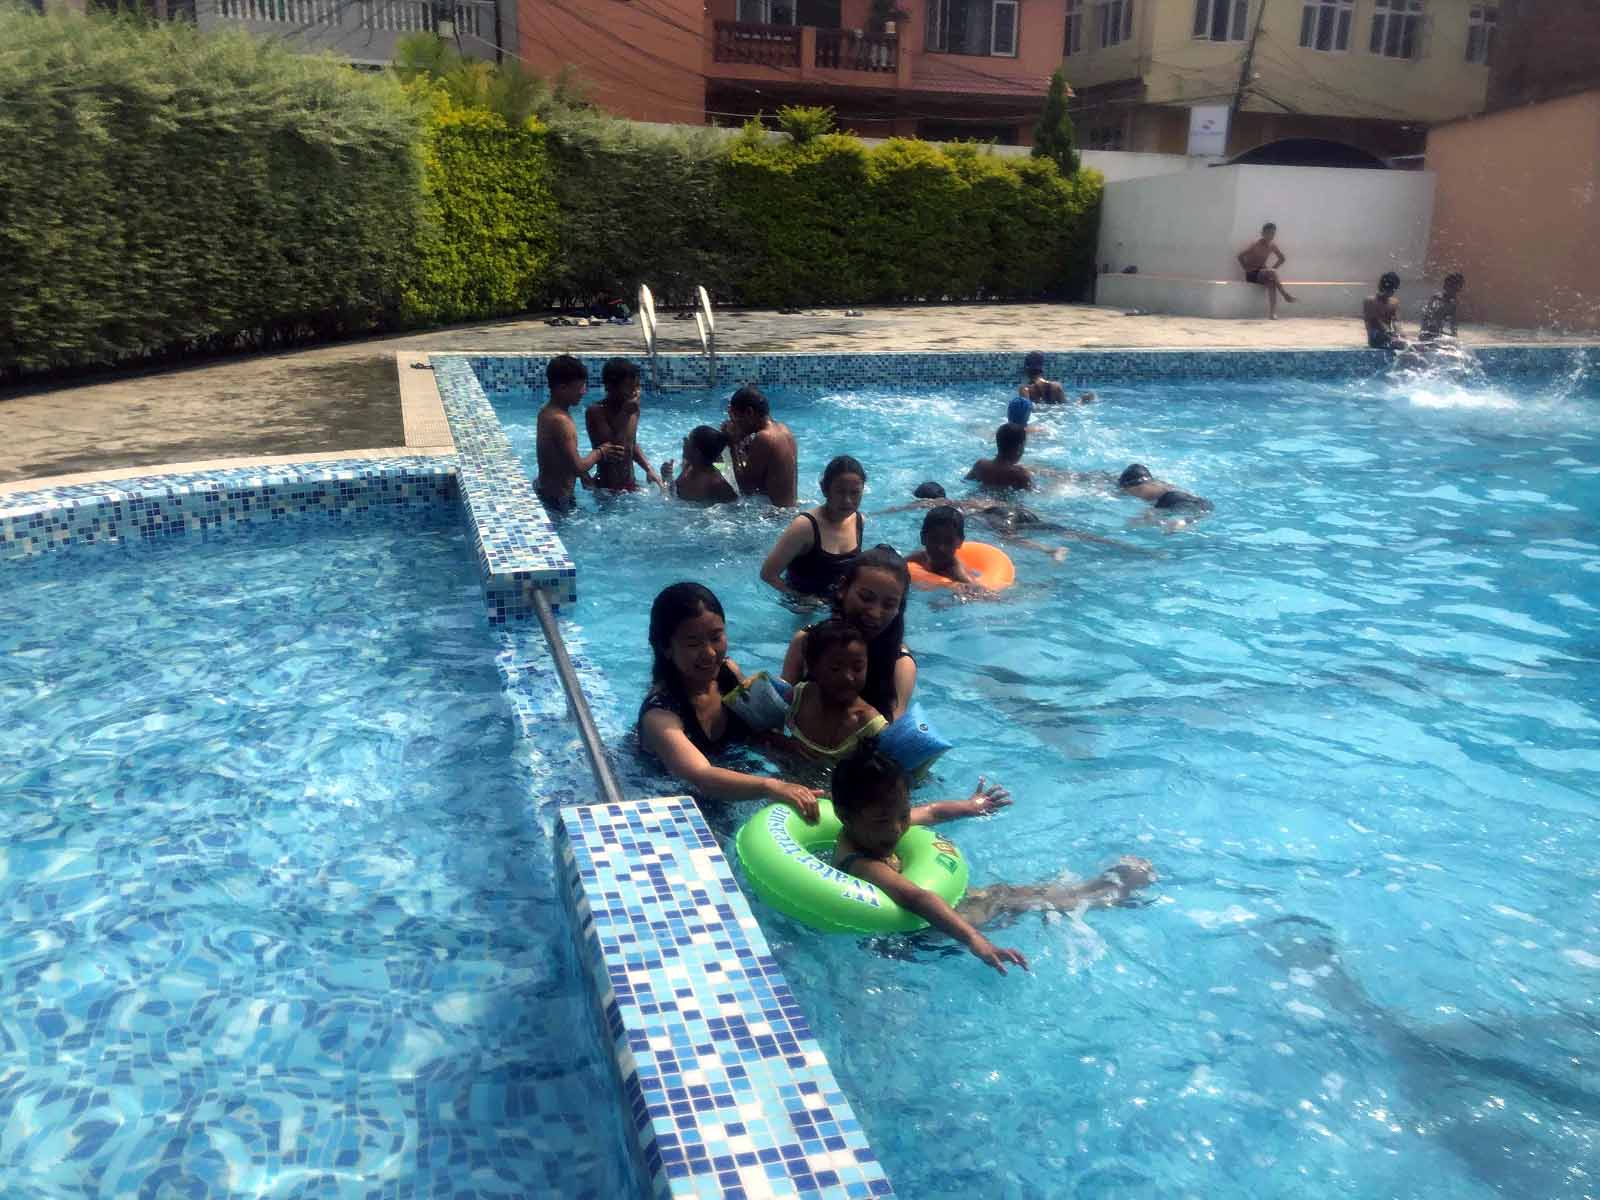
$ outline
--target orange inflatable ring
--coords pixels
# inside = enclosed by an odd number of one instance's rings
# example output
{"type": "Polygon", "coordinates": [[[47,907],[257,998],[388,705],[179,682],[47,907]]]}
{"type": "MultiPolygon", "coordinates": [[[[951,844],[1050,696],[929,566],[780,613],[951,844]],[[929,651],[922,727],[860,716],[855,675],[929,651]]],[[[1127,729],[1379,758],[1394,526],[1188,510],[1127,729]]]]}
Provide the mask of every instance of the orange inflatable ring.
{"type": "MultiPolygon", "coordinates": [[[[1015,580],[1015,568],[1010,558],[999,547],[967,540],[956,552],[956,558],[982,587],[998,591],[1010,586],[1015,580]]],[[[912,582],[917,585],[951,587],[956,585],[955,581],[935,574],[913,561],[907,564],[912,582]]]]}

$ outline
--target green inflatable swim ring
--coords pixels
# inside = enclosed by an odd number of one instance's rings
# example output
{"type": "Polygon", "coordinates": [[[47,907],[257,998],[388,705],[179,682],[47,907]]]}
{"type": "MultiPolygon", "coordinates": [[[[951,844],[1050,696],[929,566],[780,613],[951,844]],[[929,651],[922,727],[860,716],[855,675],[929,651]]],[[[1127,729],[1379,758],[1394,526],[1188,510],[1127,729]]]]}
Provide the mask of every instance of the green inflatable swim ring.
{"type": "MultiPolygon", "coordinates": [[[[748,819],[735,837],[739,862],[754,891],[763,901],[784,914],[824,932],[869,934],[911,932],[927,927],[925,919],[900,907],[875,885],[832,867],[830,858],[842,828],[829,799],[822,798],[818,823],[810,826],[788,805],[772,804],[748,819]]],[[[896,846],[905,878],[955,905],[966,894],[969,867],[955,846],[927,827],[911,827],[896,846]]]]}

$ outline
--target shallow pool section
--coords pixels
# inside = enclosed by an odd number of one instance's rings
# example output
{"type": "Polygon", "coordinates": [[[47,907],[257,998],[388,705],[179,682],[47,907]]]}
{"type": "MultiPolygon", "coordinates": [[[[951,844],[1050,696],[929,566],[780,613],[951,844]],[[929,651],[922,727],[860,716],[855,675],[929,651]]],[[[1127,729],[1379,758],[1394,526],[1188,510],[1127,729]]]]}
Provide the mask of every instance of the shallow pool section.
{"type": "Polygon", "coordinates": [[[0,592],[0,797],[0,992],[0,1190],[20,1196],[614,1197],[635,1192],[608,1055],[597,1036],[556,885],[550,837],[529,797],[550,792],[549,756],[524,739],[483,613],[482,585],[455,509],[439,506],[350,526],[282,522],[244,538],[198,535],[145,550],[112,549],[7,569],[0,592]]]}
{"type": "MultiPolygon", "coordinates": [[[[1018,800],[1006,814],[952,828],[980,884],[1086,873],[1128,851],[1152,858],[1163,876],[1147,907],[1023,919],[998,936],[1034,959],[1033,975],[1001,978],[935,940],[823,938],[757,907],[773,949],[896,1186],[907,1195],[1576,1197],[1593,1196],[1600,1162],[1600,689],[1600,384],[1564,367],[1537,373],[1345,379],[1241,376],[1193,383],[1081,378],[1101,394],[1097,405],[1037,415],[1028,461],[1074,471],[1117,471],[1133,461],[1216,502],[1214,517],[1169,534],[1096,478],[1056,478],[1028,503],[1045,517],[1117,544],[1067,539],[1067,562],[1016,548],[1020,583],[997,602],[961,604],[943,592],[913,596],[908,621],[928,712],[958,742],[923,795],[964,794],[981,774],[1006,783],[1018,800]]],[[[708,582],[729,609],[732,652],[746,670],[775,667],[799,619],[757,581],[757,566],[781,526],[755,505],[705,513],[645,494],[586,498],[559,530],[580,571],[576,625],[612,686],[609,720],[626,728],[647,685],[646,621],[654,592],[681,577],[708,582]]],[[[869,469],[867,541],[915,545],[920,513],[889,513],[925,478],[965,495],[961,478],[1003,419],[1010,384],[771,389],[776,414],[800,436],[805,495],[832,454],[854,453],[869,469]]],[[[722,419],[727,392],[647,394],[640,440],[655,461],[674,456],[691,426],[722,419]]],[[[529,468],[536,395],[502,390],[494,403],[529,468]]],[[[631,794],[669,790],[645,762],[631,759],[631,794]]],[[[708,811],[724,839],[744,812],[708,811]]]]}

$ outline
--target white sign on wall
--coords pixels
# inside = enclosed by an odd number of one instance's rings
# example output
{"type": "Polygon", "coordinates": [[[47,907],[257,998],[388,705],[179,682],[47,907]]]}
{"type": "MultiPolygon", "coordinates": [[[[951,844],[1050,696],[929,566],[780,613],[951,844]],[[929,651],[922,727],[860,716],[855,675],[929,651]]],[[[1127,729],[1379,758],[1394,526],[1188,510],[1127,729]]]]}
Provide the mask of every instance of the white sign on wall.
{"type": "Polygon", "coordinates": [[[1187,155],[1193,156],[1225,156],[1229,122],[1229,105],[1201,105],[1191,107],[1187,155]]]}

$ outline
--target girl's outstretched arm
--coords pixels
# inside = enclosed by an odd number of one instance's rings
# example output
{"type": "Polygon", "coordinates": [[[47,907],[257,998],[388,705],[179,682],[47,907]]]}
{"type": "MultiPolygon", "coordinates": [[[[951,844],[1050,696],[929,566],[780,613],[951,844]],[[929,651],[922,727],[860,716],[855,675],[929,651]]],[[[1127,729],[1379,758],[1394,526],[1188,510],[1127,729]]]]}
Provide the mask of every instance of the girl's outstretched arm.
{"type": "Polygon", "coordinates": [[[985,777],[980,777],[973,794],[965,800],[939,801],[911,808],[910,823],[914,825],[932,825],[966,817],[989,815],[1011,805],[1013,801],[1008,790],[1000,785],[987,786],[985,777]]]}
{"type": "Polygon", "coordinates": [[[850,873],[876,885],[903,908],[915,913],[965,946],[975,956],[1004,975],[1008,962],[1030,970],[1027,959],[1017,950],[993,946],[981,932],[936,894],[920,887],[883,862],[862,858],[851,864],[850,873]]]}

